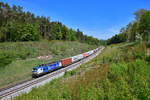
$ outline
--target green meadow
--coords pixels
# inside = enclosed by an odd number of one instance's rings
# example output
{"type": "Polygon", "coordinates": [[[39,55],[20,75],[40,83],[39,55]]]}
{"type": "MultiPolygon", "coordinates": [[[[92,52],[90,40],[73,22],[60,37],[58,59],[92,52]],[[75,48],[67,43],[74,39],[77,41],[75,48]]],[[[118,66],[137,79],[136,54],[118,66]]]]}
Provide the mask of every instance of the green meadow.
{"type": "Polygon", "coordinates": [[[69,72],[66,72],[64,76],[57,79],[55,79],[45,85],[38,88],[33,88],[31,92],[23,94],[15,99],[18,100],[73,100],[149,100],[150,98],[150,64],[150,56],[148,52],[150,48],[149,46],[150,44],[142,43],[122,43],[120,44],[107,46],[98,56],[85,64],[84,63],[81,67],[69,72]]]}
{"type": "Polygon", "coordinates": [[[49,62],[57,61],[61,59],[79,54],[90,50],[96,48],[96,46],[94,45],[90,45],[82,43],[77,42],[65,41],[43,41],[41,42],[12,42],[0,43],[0,83],[0,87],[6,86],[9,84],[13,84],[23,80],[31,78],[32,74],[32,68],[37,66],[40,64],[51,63],[49,62]]]}

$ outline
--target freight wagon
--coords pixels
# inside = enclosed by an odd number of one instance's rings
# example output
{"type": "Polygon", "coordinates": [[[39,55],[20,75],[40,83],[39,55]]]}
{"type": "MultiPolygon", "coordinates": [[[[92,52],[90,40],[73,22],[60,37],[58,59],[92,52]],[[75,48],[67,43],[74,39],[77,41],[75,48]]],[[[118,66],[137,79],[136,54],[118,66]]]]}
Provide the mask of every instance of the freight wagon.
{"type": "Polygon", "coordinates": [[[42,65],[37,66],[39,67],[34,67],[32,70],[32,77],[38,77],[39,76],[55,70],[56,70],[60,68],[65,67],[71,64],[87,57],[93,54],[98,51],[98,50],[102,48],[103,47],[99,47],[99,48],[86,52],[82,54],[77,55],[72,57],[66,58],[56,62],[42,65]]]}
{"type": "Polygon", "coordinates": [[[63,59],[62,58],[61,63],[63,67],[71,64],[72,62],[72,58],[71,57],[69,58],[63,59]]]}
{"type": "Polygon", "coordinates": [[[80,55],[74,56],[72,58],[72,62],[75,62],[82,59],[83,58],[83,54],[78,54],[80,55]]]}

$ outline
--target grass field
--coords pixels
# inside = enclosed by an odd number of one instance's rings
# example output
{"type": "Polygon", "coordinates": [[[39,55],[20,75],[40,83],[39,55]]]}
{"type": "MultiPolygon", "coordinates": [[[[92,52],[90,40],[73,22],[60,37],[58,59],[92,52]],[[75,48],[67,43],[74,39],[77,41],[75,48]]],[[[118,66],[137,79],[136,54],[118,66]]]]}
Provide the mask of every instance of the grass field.
{"type": "Polygon", "coordinates": [[[41,100],[94,100],[150,100],[150,66],[150,56],[146,52],[150,49],[148,44],[142,43],[122,43],[124,44],[112,45],[111,45],[105,48],[101,54],[92,60],[85,64],[81,66],[81,67],[70,72],[66,72],[66,73],[63,77],[56,79],[53,80],[45,85],[38,88],[33,88],[33,90],[27,94],[27,93],[20,96],[15,99],[18,100],[36,100],[34,99],[41,100]]]}
{"type": "Polygon", "coordinates": [[[9,84],[15,83],[22,80],[30,78],[32,73],[31,72],[32,68],[40,64],[47,63],[59,60],[60,59],[68,57],[85,52],[90,50],[94,48],[96,48],[97,47],[93,45],[93,46],[86,44],[77,42],[61,41],[53,41],[47,42],[49,41],[44,41],[42,42],[22,42],[4,43],[0,43],[0,87],[5,86],[9,84]]]}

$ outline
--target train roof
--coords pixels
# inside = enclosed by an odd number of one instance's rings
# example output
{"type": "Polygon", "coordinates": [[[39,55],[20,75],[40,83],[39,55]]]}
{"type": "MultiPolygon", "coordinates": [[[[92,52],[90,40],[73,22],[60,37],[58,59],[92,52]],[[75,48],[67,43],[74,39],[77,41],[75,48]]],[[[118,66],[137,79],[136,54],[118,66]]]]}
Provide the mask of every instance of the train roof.
{"type": "Polygon", "coordinates": [[[57,63],[61,61],[57,61],[55,62],[50,62],[52,63],[38,65],[38,66],[33,68],[33,69],[36,68],[36,69],[41,68],[45,66],[51,65],[57,63]]]}

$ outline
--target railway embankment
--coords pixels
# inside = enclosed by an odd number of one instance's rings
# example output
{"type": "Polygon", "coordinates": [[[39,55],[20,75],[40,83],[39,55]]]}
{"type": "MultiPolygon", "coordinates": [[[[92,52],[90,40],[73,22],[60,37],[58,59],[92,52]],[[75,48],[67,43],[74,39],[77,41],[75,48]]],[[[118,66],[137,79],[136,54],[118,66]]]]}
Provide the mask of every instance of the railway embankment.
{"type": "Polygon", "coordinates": [[[22,99],[26,100],[31,99],[47,99],[54,100],[58,99],[77,100],[83,99],[81,100],[92,100],[90,99],[99,100],[107,99],[110,100],[132,100],[136,99],[145,100],[149,100],[150,96],[150,83],[149,85],[150,77],[150,72],[149,74],[150,66],[150,56],[146,54],[149,47],[147,43],[122,43],[120,44],[107,46],[102,52],[102,53],[90,61],[82,65],[78,68],[70,72],[66,72],[64,76],[60,78],[52,80],[52,81],[43,86],[37,88],[33,88],[33,90],[27,94],[24,94],[16,98],[18,100],[22,99]]]}
{"type": "Polygon", "coordinates": [[[33,87],[38,87],[42,85],[43,85],[51,80],[59,77],[64,75],[64,73],[65,75],[67,71],[72,71],[72,70],[77,68],[78,67],[82,64],[87,62],[97,56],[103,49],[102,47],[101,49],[89,56],[83,59],[79,60],[79,61],[72,64],[68,66],[53,72],[48,74],[35,79],[27,80],[29,81],[24,82],[12,87],[9,87],[5,89],[0,92],[0,97],[3,99],[1,100],[6,99],[10,99],[15,97],[23,93],[26,93],[32,90],[33,87]]]}
{"type": "Polygon", "coordinates": [[[38,42],[12,42],[0,43],[0,84],[0,88],[5,87],[6,87],[9,85],[13,85],[19,82],[19,83],[25,80],[27,80],[31,78],[32,76],[32,68],[38,66],[39,64],[43,64],[52,62],[68,57],[76,55],[81,53],[86,52],[92,49],[96,48],[96,46],[94,45],[90,45],[83,43],[67,41],[40,41],[38,42]]]}

